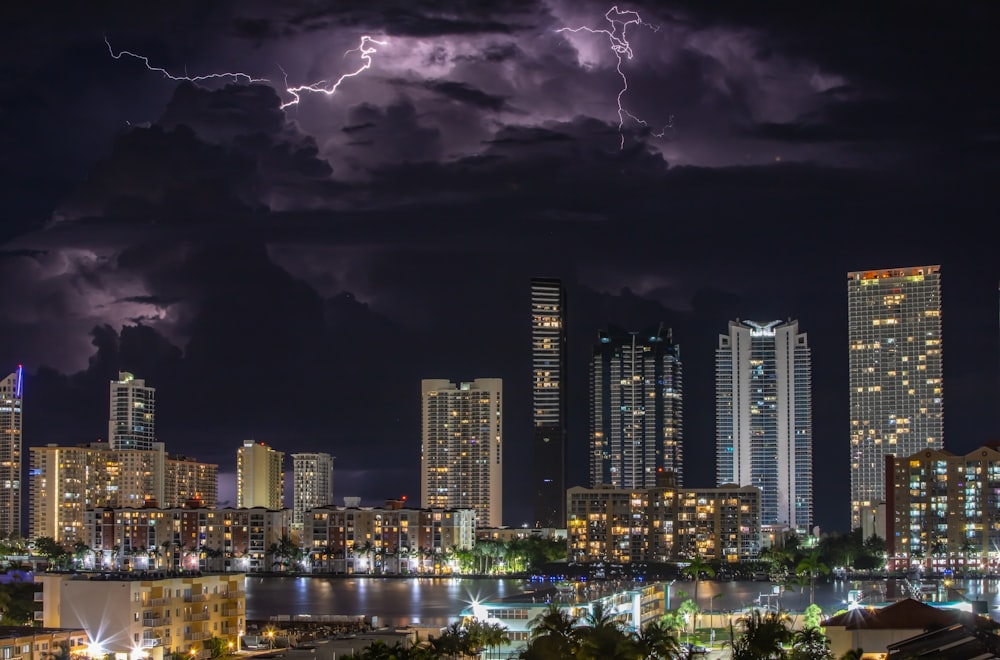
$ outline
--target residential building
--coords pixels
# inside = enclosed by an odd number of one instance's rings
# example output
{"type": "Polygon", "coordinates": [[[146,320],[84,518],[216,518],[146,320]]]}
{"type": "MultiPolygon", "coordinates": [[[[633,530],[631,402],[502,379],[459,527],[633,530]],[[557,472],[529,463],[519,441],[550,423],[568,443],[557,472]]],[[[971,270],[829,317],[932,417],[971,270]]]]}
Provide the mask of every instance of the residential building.
{"type": "Polygon", "coordinates": [[[566,293],[561,280],[549,278],[531,278],[531,315],[532,367],[534,492],[535,527],[565,527],[565,501],[567,453],[567,384],[566,293]]]}
{"type": "Polygon", "coordinates": [[[293,463],[293,528],[301,531],[306,512],[311,509],[329,505],[333,503],[333,475],[334,457],[327,453],[297,453],[292,455],[293,463]]]}
{"type": "Polygon", "coordinates": [[[88,632],[79,628],[46,628],[26,626],[0,626],[0,657],[7,659],[30,660],[50,660],[61,657],[73,658],[86,656],[89,645],[88,632]]]}
{"type": "Polygon", "coordinates": [[[257,442],[253,440],[245,440],[237,453],[237,508],[262,507],[266,509],[284,509],[284,453],[275,450],[263,442],[257,442]]]}
{"type": "Polygon", "coordinates": [[[217,497],[217,465],[203,464],[187,458],[165,458],[163,443],[155,442],[149,450],[112,450],[107,443],[96,442],[73,447],[66,447],[53,444],[30,448],[29,495],[29,534],[31,538],[46,536],[68,545],[82,539],[86,510],[107,507],[179,506],[192,499],[199,500],[205,505],[215,507],[217,497]]]}
{"type": "Polygon", "coordinates": [[[389,574],[442,574],[452,572],[453,568],[445,559],[453,550],[466,550],[474,547],[476,535],[476,512],[471,509],[406,509],[401,501],[388,501],[384,507],[328,506],[312,509],[306,513],[302,545],[310,555],[313,572],[389,574]]]}
{"type": "Polygon", "coordinates": [[[851,521],[852,528],[860,527],[863,515],[886,498],[885,459],[887,455],[908,456],[924,449],[943,449],[943,401],[940,266],[932,265],[912,267],[848,272],[848,334],[849,338],[851,521]]]}
{"type": "Polygon", "coordinates": [[[729,485],[717,488],[697,489],[663,485],[652,488],[628,490],[603,486],[595,488],[574,487],[568,490],[567,520],[568,553],[570,561],[653,562],[666,562],[696,556],[709,560],[732,562],[754,559],[761,547],[760,490],[752,486],[729,485]]]}
{"type": "Polygon", "coordinates": [[[501,526],[502,519],[502,379],[478,378],[472,382],[452,383],[446,380],[424,379],[422,383],[421,506],[430,509],[471,509],[475,511],[477,526],[501,526]]]}
{"type": "Polygon", "coordinates": [[[23,393],[23,366],[19,365],[17,370],[0,381],[0,535],[22,534],[21,507],[22,483],[22,415],[23,393]]]}
{"type": "Polygon", "coordinates": [[[812,434],[811,355],[806,333],[799,333],[797,320],[763,322],[736,320],[729,323],[728,334],[720,335],[716,352],[716,454],[717,484],[755,485],[761,492],[761,524],[786,526],[802,536],[811,532],[813,502],[812,485],[812,434]]]}
{"type": "Polygon", "coordinates": [[[888,484],[886,545],[891,567],[900,571],[919,565],[930,571],[954,570],[963,573],[994,573],[1000,570],[1000,483],[1000,444],[991,443],[964,455],[955,455],[948,451],[927,449],[907,456],[887,456],[885,464],[888,484]]]}
{"type": "Polygon", "coordinates": [[[42,625],[51,628],[67,627],[85,630],[90,641],[87,656],[104,657],[107,653],[137,658],[136,651],[155,660],[161,660],[170,653],[196,660],[212,658],[210,639],[221,638],[230,649],[239,648],[240,640],[246,629],[246,602],[245,575],[240,573],[156,578],[135,573],[116,572],[102,575],[53,573],[36,575],[34,580],[42,585],[41,614],[42,625]]]}
{"type": "Polygon", "coordinates": [[[269,510],[259,507],[242,509],[220,508],[190,507],[98,508],[86,511],[82,539],[92,554],[83,560],[86,568],[149,570],[169,570],[245,572],[273,571],[280,563],[270,550],[291,533],[291,510],[269,510]]]}
{"type": "Polygon", "coordinates": [[[155,388],[146,386],[144,380],[135,378],[130,372],[119,372],[119,380],[110,382],[110,410],[108,443],[113,450],[150,450],[156,440],[155,427],[155,388]]]}
{"type": "Polygon", "coordinates": [[[641,332],[627,331],[613,327],[599,333],[599,343],[594,347],[590,371],[590,486],[608,484],[621,489],[641,489],[655,486],[659,472],[665,470],[675,474],[675,483],[683,485],[682,398],[682,369],[679,346],[673,343],[672,334],[661,326],[641,332]]]}

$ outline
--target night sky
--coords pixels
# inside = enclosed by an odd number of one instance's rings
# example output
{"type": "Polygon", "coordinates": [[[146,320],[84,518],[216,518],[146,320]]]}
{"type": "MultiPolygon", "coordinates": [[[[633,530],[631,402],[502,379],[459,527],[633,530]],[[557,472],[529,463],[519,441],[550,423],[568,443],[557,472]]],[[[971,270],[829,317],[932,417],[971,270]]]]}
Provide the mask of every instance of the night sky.
{"type": "Polygon", "coordinates": [[[609,4],[563,1],[442,2],[318,2],[26,3],[4,9],[0,27],[0,369],[26,365],[24,442],[72,444],[106,437],[109,379],[127,369],[157,388],[157,433],[168,449],[220,464],[223,500],[232,499],[236,448],[250,437],[287,452],[324,450],[336,456],[335,496],[359,495],[367,505],[405,494],[419,500],[420,378],[502,377],[505,389],[505,523],[531,521],[529,277],[561,277],[569,287],[570,485],[584,484],[587,434],[586,368],[598,329],[614,324],[637,330],[662,323],[672,328],[684,363],[685,485],[714,486],[714,350],[730,319],[798,319],[813,349],[816,522],[827,530],[849,527],[846,278],[848,270],[938,264],[943,268],[945,448],[963,454],[998,436],[997,183],[1000,178],[1000,86],[996,82],[998,3],[621,3],[645,21],[627,26],[625,111],[621,132],[616,99],[623,85],[608,35],[556,31],[561,27],[606,29],[609,4]],[[287,88],[336,79],[364,65],[361,36],[378,39],[369,69],[344,80],[333,94],[301,92],[297,105],[287,88]],[[267,82],[215,78],[196,84],[172,80],[122,51],[144,55],[175,77],[237,71],[267,82]]]}

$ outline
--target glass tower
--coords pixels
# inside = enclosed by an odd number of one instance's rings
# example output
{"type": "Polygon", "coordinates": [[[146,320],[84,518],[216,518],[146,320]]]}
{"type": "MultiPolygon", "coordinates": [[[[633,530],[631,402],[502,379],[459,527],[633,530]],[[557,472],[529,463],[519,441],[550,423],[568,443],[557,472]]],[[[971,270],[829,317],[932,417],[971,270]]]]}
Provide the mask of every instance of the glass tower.
{"type": "Polygon", "coordinates": [[[848,273],[851,499],[851,528],[860,527],[862,515],[876,509],[886,498],[886,455],[911,456],[922,449],[943,449],[943,407],[940,266],[932,265],[848,273]]]}
{"type": "Polygon", "coordinates": [[[0,381],[0,534],[22,533],[21,524],[22,420],[23,367],[19,365],[16,371],[0,381]]]}
{"type": "Polygon", "coordinates": [[[661,473],[672,473],[677,486],[683,485],[682,436],[682,369],[679,347],[672,342],[672,333],[661,326],[641,332],[626,331],[613,327],[599,333],[599,342],[594,348],[590,369],[590,486],[606,484],[625,489],[655,487],[661,473]]]}
{"type": "Polygon", "coordinates": [[[559,279],[531,278],[531,307],[533,430],[535,501],[535,524],[540,527],[565,528],[566,484],[566,382],[566,312],[565,289],[559,279]]]}
{"type": "Polygon", "coordinates": [[[297,529],[301,529],[305,519],[306,512],[312,509],[331,505],[333,501],[333,477],[334,457],[327,453],[293,453],[292,457],[293,465],[293,505],[292,524],[297,529]]]}
{"type": "Polygon", "coordinates": [[[718,485],[755,486],[761,490],[761,524],[787,526],[801,534],[808,534],[812,523],[812,440],[811,355],[806,333],[799,333],[797,321],[762,323],[738,320],[729,322],[729,334],[720,336],[716,356],[716,441],[718,485]]]}

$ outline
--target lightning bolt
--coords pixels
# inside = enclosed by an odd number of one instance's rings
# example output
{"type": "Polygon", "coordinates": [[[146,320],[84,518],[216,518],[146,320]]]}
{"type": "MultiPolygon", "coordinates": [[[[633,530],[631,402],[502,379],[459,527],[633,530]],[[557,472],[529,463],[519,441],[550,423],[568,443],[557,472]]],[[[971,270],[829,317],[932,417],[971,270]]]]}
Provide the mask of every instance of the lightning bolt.
{"type": "MultiPolygon", "coordinates": [[[[607,35],[611,49],[617,60],[616,69],[622,81],[622,86],[617,96],[617,112],[619,119],[620,150],[625,148],[624,125],[627,118],[649,129],[649,124],[626,109],[623,103],[623,98],[628,89],[628,80],[623,68],[624,61],[633,59],[633,52],[627,38],[627,30],[630,25],[643,26],[655,32],[659,31],[659,26],[643,21],[636,11],[620,11],[618,6],[614,6],[604,15],[611,28],[600,29],[584,26],[573,28],[565,27],[557,29],[556,33],[569,32],[573,33],[584,32],[607,35]]],[[[663,137],[673,126],[673,116],[660,131],[652,130],[651,134],[655,137],[663,137]]]]}
{"type": "MultiPolygon", "coordinates": [[[[358,76],[373,65],[372,55],[377,52],[375,45],[382,46],[388,45],[388,41],[376,39],[368,35],[363,35],[358,46],[343,53],[345,58],[352,53],[358,53],[361,62],[357,69],[343,74],[331,84],[326,81],[319,81],[311,84],[292,86],[288,84],[287,75],[280,67],[284,76],[284,90],[291,98],[280,105],[282,110],[299,103],[303,92],[319,93],[329,96],[334,95],[345,80],[358,76]]],[[[141,61],[148,70],[159,73],[168,79],[175,81],[201,82],[216,79],[228,79],[234,82],[247,84],[260,83],[273,83],[269,79],[256,77],[245,72],[216,72],[197,76],[175,75],[164,68],[151,65],[149,57],[126,50],[115,51],[105,35],[105,42],[112,57],[117,60],[127,56],[141,61]]]]}

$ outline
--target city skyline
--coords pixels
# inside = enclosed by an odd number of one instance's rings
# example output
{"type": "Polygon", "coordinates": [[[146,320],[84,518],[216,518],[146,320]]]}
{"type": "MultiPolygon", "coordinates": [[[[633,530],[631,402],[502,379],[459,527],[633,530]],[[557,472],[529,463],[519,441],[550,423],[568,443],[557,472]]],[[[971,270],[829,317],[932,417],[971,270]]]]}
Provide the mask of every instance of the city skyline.
{"type": "Polygon", "coordinates": [[[307,12],[279,4],[223,2],[106,8],[69,3],[14,7],[4,22],[0,188],[6,206],[0,231],[0,374],[24,364],[23,448],[108,440],[108,383],[126,370],[156,389],[157,439],[174,451],[220,466],[225,500],[235,501],[234,449],[247,437],[290,451],[337,455],[336,499],[353,494],[368,502],[419,495],[419,380],[441,376],[464,382],[484,373],[504,380],[505,523],[534,523],[530,280],[537,276],[562,280],[566,293],[567,487],[587,484],[587,366],[596,332],[612,323],[631,330],[664,323],[684,350],[684,484],[710,486],[715,476],[715,353],[719,331],[731,318],[797,319],[808,334],[813,363],[813,435],[817,493],[813,520],[824,530],[850,526],[850,356],[845,273],[940,264],[946,450],[963,454],[998,436],[998,262],[987,236],[1000,211],[993,189],[999,167],[994,111],[1000,91],[989,84],[998,47],[981,26],[1000,22],[996,3],[972,2],[940,12],[915,12],[907,5],[750,8],[739,3],[639,2],[618,9],[637,12],[622,62],[608,35],[573,28],[604,29],[609,5],[590,1],[530,0],[446,8],[432,2],[334,4],[307,12]],[[359,71],[359,45],[367,34],[371,67],[343,80],[334,94],[288,90],[359,71]],[[176,80],[221,71],[246,71],[247,79],[176,80]]]}

